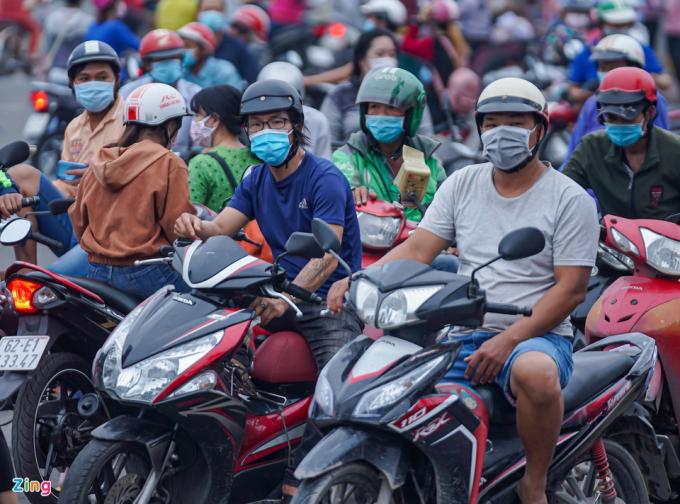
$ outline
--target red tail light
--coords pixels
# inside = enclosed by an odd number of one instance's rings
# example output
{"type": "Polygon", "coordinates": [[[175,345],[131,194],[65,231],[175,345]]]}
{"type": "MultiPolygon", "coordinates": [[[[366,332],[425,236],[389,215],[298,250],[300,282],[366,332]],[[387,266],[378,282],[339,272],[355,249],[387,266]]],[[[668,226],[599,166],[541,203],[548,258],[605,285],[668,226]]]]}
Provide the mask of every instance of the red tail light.
{"type": "Polygon", "coordinates": [[[330,36],[334,38],[342,38],[345,36],[347,29],[343,23],[337,22],[329,25],[327,31],[330,36]]]}
{"type": "Polygon", "coordinates": [[[44,91],[33,91],[31,94],[31,99],[33,107],[36,112],[43,112],[47,111],[49,103],[47,93],[44,91]]]}
{"type": "Polygon", "coordinates": [[[28,280],[15,278],[8,282],[7,287],[11,293],[15,309],[18,313],[25,314],[34,314],[38,312],[38,310],[33,303],[33,294],[44,286],[39,283],[30,281],[28,280]]]}

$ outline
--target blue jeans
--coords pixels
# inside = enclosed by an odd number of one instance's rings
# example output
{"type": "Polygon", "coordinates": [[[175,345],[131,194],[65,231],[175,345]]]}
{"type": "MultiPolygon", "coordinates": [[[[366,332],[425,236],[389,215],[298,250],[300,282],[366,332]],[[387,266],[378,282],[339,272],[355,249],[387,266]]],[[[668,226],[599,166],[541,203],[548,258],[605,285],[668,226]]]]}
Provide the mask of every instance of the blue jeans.
{"type": "MultiPolygon", "coordinates": [[[[515,347],[506,361],[501,371],[496,378],[495,383],[502,387],[508,400],[514,404],[514,400],[510,387],[510,379],[512,366],[517,358],[524,353],[531,352],[541,352],[551,357],[557,366],[561,387],[564,388],[568,383],[573,370],[572,349],[571,341],[568,337],[550,333],[542,336],[531,338],[522,342],[515,347]]],[[[469,334],[460,335],[450,334],[445,338],[449,341],[458,341],[462,344],[460,352],[452,365],[442,379],[442,382],[456,382],[472,387],[471,383],[463,377],[468,364],[463,360],[473,354],[483,343],[496,335],[497,333],[481,331],[476,331],[469,334]]]]}
{"type": "Polygon", "coordinates": [[[433,261],[431,265],[432,268],[437,270],[457,274],[459,267],[459,258],[455,255],[442,253],[437,256],[433,261]]]}
{"type": "MultiPolygon", "coordinates": [[[[57,256],[61,256],[79,243],[73,233],[72,223],[67,213],[57,215],[38,215],[37,220],[40,233],[48,237],[61,242],[62,246],[60,250],[52,250],[57,256]]],[[[51,201],[64,198],[64,196],[44,174],[41,174],[38,195],[40,198],[40,203],[33,209],[36,211],[49,211],[48,205],[51,201]]]]}
{"type": "Polygon", "coordinates": [[[174,284],[177,291],[184,292],[190,290],[178,273],[165,264],[154,264],[139,266],[118,266],[90,263],[87,277],[107,283],[112,287],[143,299],[149,297],[159,289],[169,284],[174,284]]]}

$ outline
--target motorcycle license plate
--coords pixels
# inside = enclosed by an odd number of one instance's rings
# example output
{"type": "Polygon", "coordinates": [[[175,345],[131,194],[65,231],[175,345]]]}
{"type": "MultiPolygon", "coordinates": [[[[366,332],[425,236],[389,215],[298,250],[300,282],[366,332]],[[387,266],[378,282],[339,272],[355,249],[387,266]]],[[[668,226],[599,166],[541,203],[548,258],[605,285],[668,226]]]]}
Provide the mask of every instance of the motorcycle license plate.
{"type": "Polygon", "coordinates": [[[7,336],[0,339],[0,371],[29,371],[36,368],[49,341],[49,336],[32,336],[7,336]]]}
{"type": "Polygon", "coordinates": [[[48,126],[50,119],[50,114],[46,113],[37,113],[33,112],[28,118],[25,124],[23,132],[23,138],[35,143],[43,134],[48,126]]]}

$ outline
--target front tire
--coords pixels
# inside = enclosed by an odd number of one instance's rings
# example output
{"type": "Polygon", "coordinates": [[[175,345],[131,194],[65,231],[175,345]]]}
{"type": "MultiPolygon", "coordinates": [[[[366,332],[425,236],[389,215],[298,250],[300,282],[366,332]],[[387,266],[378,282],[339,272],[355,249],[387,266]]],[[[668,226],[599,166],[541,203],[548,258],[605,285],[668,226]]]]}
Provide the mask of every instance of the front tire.
{"type": "MultiPolygon", "coordinates": [[[[626,449],[616,442],[604,439],[604,444],[617,495],[616,504],[649,504],[649,498],[644,478],[635,460],[626,449]]],[[[599,481],[595,476],[595,468],[590,454],[585,454],[570,470],[562,481],[554,485],[550,501],[551,504],[571,504],[575,502],[591,502],[587,499],[597,499],[599,494],[598,485],[599,481]]]]}
{"type": "Polygon", "coordinates": [[[365,463],[351,463],[331,471],[316,478],[303,481],[291,503],[292,504],[370,504],[376,502],[380,493],[381,479],[375,469],[365,463]]]}
{"type": "Polygon", "coordinates": [[[58,424],[63,427],[75,428],[82,420],[77,414],[77,403],[80,396],[95,391],[90,379],[89,363],[79,356],[71,353],[55,353],[45,356],[28,380],[20,389],[14,408],[12,428],[12,451],[17,474],[30,480],[52,480],[53,493],[47,497],[42,497],[37,493],[27,493],[26,497],[34,504],[56,504],[58,497],[58,489],[66,469],[76,454],[70,453],[62,436],[54,437],[52,427],[58,424]]]}

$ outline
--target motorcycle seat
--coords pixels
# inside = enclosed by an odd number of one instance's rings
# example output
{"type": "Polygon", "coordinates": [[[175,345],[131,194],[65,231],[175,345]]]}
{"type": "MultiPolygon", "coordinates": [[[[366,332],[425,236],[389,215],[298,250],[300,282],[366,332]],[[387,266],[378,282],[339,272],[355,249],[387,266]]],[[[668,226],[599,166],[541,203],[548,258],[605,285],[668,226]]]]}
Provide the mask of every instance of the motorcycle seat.
{"type": "MultiPolygon", "coordinates": [[[[632,367],[635,361],[632,356],[619,352],[581,351],[573,355],[574,368],[570,381],[563,391],[565,406],[565,415],[581,406],[626,374],[632,367]]],[[[515,409],[508,401],[502,389],[496,385],[486,385],[477,387],[476,391],[487,407],[490,424],[515,424],[515,409]]]]}
{"type": "MultiPolygon", "coordinates": [[[[115,310],[125,315],[132,311],[142,301],[134,296],[118,290],[103,282],[91,279],[80,277],[64,276],[62,277],[85,289],[90,291],[103,299],[105,303],[115,310]]],[[[32,278],[44,282],[53,282],[54,280],[47,275],[39,271],[31,271],[24,274],[28,278],[32,278]]]]}
{"type": "Polygon", "coordinates": [[[298,333],[290,331],[283,331],[270,334],[258,348],[255,353],[251,370],[251,376],[254,380],[274,384],[285,384],[309,382],[316,382],[317,372],[317,366],[308,344],[304,338],[298,333]]]}

